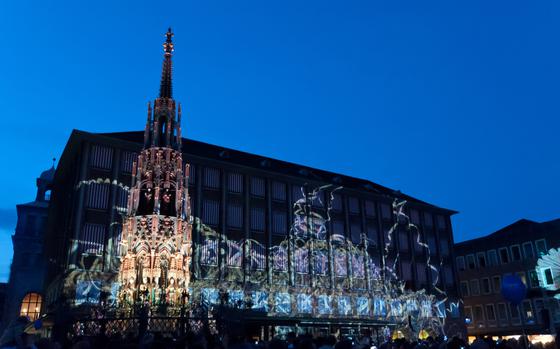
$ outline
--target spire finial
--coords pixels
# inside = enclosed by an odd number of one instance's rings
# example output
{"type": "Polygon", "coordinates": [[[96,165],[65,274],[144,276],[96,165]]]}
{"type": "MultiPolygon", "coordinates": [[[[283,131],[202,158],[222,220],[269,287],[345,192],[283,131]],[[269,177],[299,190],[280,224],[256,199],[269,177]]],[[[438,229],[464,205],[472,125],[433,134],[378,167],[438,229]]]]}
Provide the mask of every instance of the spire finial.
{"type": "Polygon", "coordinates": [[[163,45],[164,51],[164,59],[162,71],[162,75],[160,87],[160,98],[172,98],[172,66],[171,57],[174,50],[174,45],[172,41],[172,38],[174,35],[170,27],[164,36],[166,36],[166,40],[163,45]]]}
{"type": "Polygon", "coordinates": [[[56,167],[55,166],[56,159],[54,156],[52,159],[53,164],[52,162],[52,168],[56,167]]]}
{"type": "Polygon", "coordinates": [[[163,45],[165,54],[165,56],[170,56],[172,53],[174,49],[174,44],[173,46],[172,38],[174,35],[171,29],[171,27],[169,27],[167,33],[165,34],[166,36],[166,41],[163,45]]]}

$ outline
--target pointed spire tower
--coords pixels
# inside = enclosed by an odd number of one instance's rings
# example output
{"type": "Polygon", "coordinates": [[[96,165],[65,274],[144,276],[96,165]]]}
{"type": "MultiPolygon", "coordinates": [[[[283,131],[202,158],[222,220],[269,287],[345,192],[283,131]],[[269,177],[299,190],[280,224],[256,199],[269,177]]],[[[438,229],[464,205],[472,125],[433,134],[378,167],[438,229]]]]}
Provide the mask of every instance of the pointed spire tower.
{"type": "Polygon", "coordinates": [[[172,95],[172,55],[174,47],[172,40],[173,34],[169,28],[164,45],[164,58],[159,96],[155,101],[153,109],[149,103],[144,138],[144,147],[133,167],[133,177],[128,201],[127,216],[124,220],[121,251],[122,255],[118,276],[121,287],[118,303],[123,307],[133,306],[140,303],[154,305],[179,306],[188,287],[190,278],[192,224],[190,222],[190,213],[188,187],[189,165],[183,165],[181,149],[180,106],[177,111],[172,95]]]}
{"type": "MultiPolygon", "coordinates": [[[[180,123],[177,119],[175,102],[172,96],[172,57],[174,49],[174,45],[172,40],[173,34],[170,27],[166,34],[166,40],[163,45],[164,51],[164,59],[162,67],[159,96],[155,101],[153,111],[150,105],[148,107],[148,124],[146,128],[144,140],[145,140],[145,148],[152,146],[163,147],[171,147],[177,150],[180,150],[181,141],[180,136],[180,123]]],[[[180,106],[178,112],[180,115],[180,106]]]]}

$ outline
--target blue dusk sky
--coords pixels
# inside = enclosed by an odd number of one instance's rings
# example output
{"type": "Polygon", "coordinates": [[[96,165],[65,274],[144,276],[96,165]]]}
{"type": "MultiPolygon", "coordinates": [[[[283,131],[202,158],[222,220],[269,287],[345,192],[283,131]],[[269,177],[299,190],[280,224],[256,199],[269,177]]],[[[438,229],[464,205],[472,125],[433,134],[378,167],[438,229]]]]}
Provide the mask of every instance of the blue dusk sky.
{"type": "Polygon", "coordinates": [[[3,2],[0,6],[0,91],[2,167],[0,177],[0,281],[7,278],[12,253],[11,238],[16,222],[15,205],[35,199],[35,178],[51,165],[51,157],[59,157],[73,128],[97,133],[143,129],[147,102],[157,97],[161,67],[163,34],[171,25],[175,33],[174,95],[183,105],[183,129],[188,138],[367,179],[441,206],[461,212],[453,217],[455,241],[486,235],[521,218],[543,221],[560,217],[558,206],[560,169],[558,133],[560,113],[560,3],[556,1],[260,1],[21,1],[3,2]]]}

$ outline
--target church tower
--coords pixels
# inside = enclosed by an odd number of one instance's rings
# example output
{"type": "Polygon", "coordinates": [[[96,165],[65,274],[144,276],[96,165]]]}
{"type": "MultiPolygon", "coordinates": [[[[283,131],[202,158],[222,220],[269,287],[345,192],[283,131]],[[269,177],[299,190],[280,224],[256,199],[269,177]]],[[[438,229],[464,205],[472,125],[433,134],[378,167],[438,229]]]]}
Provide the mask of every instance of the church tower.
{"type": "Polygon", "coordinates": [[[163,304],[173,306],[179,305],[188,287],[190,279],[191,247],[192,225],[190,221],[190,213],[188,187],[189,165],[183,166],[181,147],[181,106],[176,107],[172,94],[172,55],[174,48],[172,40],[173,34],[169,28],[164,45],[164,57],[159,95],[155,101],[153,110],[149,103],[144,137],[144,147],[133,166],[132,181],[128,202],[127,215],[123,223],[122,248],[122,256],[118,277],[121,286],[118,301],[121,306],[131,305],[139,302],[152,305],[163,304]]]}

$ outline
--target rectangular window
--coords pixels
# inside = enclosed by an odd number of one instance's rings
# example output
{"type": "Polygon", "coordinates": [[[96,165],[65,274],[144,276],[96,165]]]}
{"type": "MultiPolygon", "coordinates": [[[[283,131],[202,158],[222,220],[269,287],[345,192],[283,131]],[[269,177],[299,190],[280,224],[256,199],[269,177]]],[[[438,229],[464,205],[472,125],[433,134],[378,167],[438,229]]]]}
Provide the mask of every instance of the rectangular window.
{"type": "Polygon", "coordinates": [[[495,321],[496,319],[495,309],[493,304],[487,304],[486,307],[486,316],[488,321],[495,321]]]}
{"type": "Polygon", "coordinates": [[[400,251],[406,252],[409,251],[409,245],[408,236],[408,232],[406,231],[401,230],[400,232],[399,230],[399,245],[400,251]]]}
{"type": "Polygon", "coordinates": [[[464,271],[466,269],[465,260],[463,256],[460,256],[456,258],[456,263],[458,272],[459,271],[464,271]]]}
{"type": "Polygon", "coordinates": [[[276,235],[286,235],[287,233],[287,219],[286,212],[280,211],[273,211],[272,218],[272,233],[276,235]]]}
{"type": "Polygon", "coordinates": [[[204,177],[203,184],[205,188],[212,189],[219,189],[220,187],[220,172],[218,169],[212,168],[204,168],[204,177]]]}
{"type": "Polygon", "coordinates": [[[194,185],[196,181],[196,172],[195,165],[191,163],[187,168],[188,168],[188,184],[190,185],[194,185]]]}
{"type": "Polygon", "coordinates": [[[411,263],[407,261],[403,261],[402,263],[401,261],[402,276],[403,280],[407,281],[411,281],[412,279],[412,267],[411,263]]]}
{"type": "Polygon", "coordinates": [[[519,245],[515,245],[510,247],[512,261],[519,261],[522,259],[520,246],[519,245]]]}
{"type": "Polygon", "coordinates": [[[366,202],[365,200],[365,213],[367,217],[374,217],[376,216],[375,203],[372,201],[367,200],[366,202]]]}
{"type": "Polygon", "coordinates": [[[519,319],[520,317],[519,307],[516,305],[509,304],[510,312],[510,317],[513,319],[519,319]]]}
{"type": "Polygon", "coordinates": [[[540,240],[535,241],[535,245],[537,254],[537,256],[541,256],[547,253],[547,249],[546,242],[544,239],[540,239],[540,240]]]}
{"type": "Polygon", "coordinates": [[[286,201],[286,184],[284,183],[273,181],[272,184],[272,200],[279,201],[286,201]]]}
{"type": "Polygon", "coordinates": [[[334,220],[332,223],[333,230],[332,233],[336,235],[339,235],[344,236],[344,222],[343,222],[339,220],[334,220]]]}
{"type": "Polygon", "coordinates": [[[351,197],[349,198],[348,199],[348,207],[349,213],[354,214],[359,214],[360,212],[359,201],[357,198],[351,197]]]}
{"type": "Polygon", "coordinates": [[[243,224],[243,208],[242,204],[233,202],[228,204],[227,209],[227,223],[228,227],[237,228],[242,228],[243,224]]]}
{"type": "Polygon", "coordinates": [[[107,209],[108,205],[109,195],[109,188],[110,190],[109,184],[92,183],[87,187],[86,204],[86,208],[101,209],[107,209]]]}
{"type": "Polygon", "coordinates": [[[449,256],[450,251],[449,246],[449,242],[447,238],[445,237],[441,237],[440,240],[440,254],[445,257],[448,256],[449,256]]]}
{"type": "Polygon", "coordinates": [[[491,289],[490,280],[489,278],[483,278],[481,279],[482,283],[482,290],[483,294],[489,294],[491,293],[491,289]]]}
{"type": "Polygon", "coordinates": [[[437,249],[436,240],[435,236],[434,236],[430,234],[427,238],[427,243],[430,251],[430,255],[432,255],[432,256],[437,254],[437,249]]]}
{"type": "Polygon", "coordinates": [[[412,224],[419,225],[420,223],[420,216],[419,211],[415,210],[416,209],[411,209],[410,212],[410,219],[412,224]]]}
{"type": "Polygon", "coordinates": [[[100,224],[86,223],[82,228],[81,233],[81,237],[79,243],[79,252],[87,254],[102,255],[104,246],[105,233],[106,229],[105,225],[100,224]]]}
{"type": "Polygon", "coordinates": [[[540,287],[539,282],[538,275],[536,271],[535,270],[531,270],[527,273],[529,274],[530,287],[532,288],[536,288],[540,287]]]}
{"type": "Polygon", "coordinates": [[[125,188],[118,187],[117,192],[117,199],[116,197],[117,205],[117,211],[121,213],[125,213],[127,209],[128,203],[128,194],[129,194],[128,190],[124,189],[125,188]]]}
{"type": "Polygon", "coordinates": [[[501,322],[507,322],[508,318],[506,304],[504,303],[498,303],[497,307],[498,311],[498,317],[501,322]]]}
{"type": "Polygon", "coordinates": [[[296,247],[295,254],[295,269],[296,273],[301,274],[307,274],[309,269],[309,252],[308,248],[296,247]]]}
{"type": "Polygon", "coordinates": [[[466,281],[461,281],[460,284],[461,295],[464,297],[466,297],[470,296],[469,289],[469,283],[466,281]]]}
{"type": "Polygon", "coordinates": [[[498,264],[498,260],[496,250],[490,250],[487,252],[488,256],[488,265],[491,266],[497,266],[498,264]]]}
{"type": "Polygon", "coordinates": [[[450,266],[445,266],[444,269],[444,274],[445,282],[447,286],[451,286],[455,284],[455,280],[454,279],[452,270],[450,266]]]}
{"type": "Polygon", "coordinates": [[[359,223],[352,223],[350,226],[351,235],[351,239],[353,244],[359,244],[361,241],[361,231],[362,233],[361,227],[359,223]]]}
{"type": "Polygon", "coordinates": [[[103,146],[95,145],[91,148],[90,157],[90,167],[107,170],[112,169],[113,149],[106,147],[103,146]]]}
{"type": "Polygon", "coordinates": [[[316,275],[326,275],[326,274],[328,270],[328,259],[326,251],[322,250],[314,250],[313,253],[314,271],[316,275]]]}
{"type": "Polygon", "coordinates": [[[367,233],[368,237],[373,243],[377,245],[378,243],[378,232],[377,227],[376,225],[372,223],[368,223],[366,229],[367,227],[367,233]]]}
{"type": "Polygon", "coordinates": [[[391,207],[389,204],[383,203],[381,205],[381,217],[385,220],[390,220],[391,218],[391,207]]]}
{"type": "Polygon", "coordinates": [[[265,210],[264,208],[256,207],[252,207],[251,210],[251,230],[260,232],[264,232],[265,228],[265,210]]]}
{"type": "Polygon", "coordinates": [[[420,285],[424,285],[426,283],[427,279],[427,271],[426,264],[422,263],[418,263],[420,264],[416,264],[417,280],[420,285]]]}
{"type": "Polygon", "coordinates": [[[266,247],[260,244],[255,242],[251,242],[250,259],[251,270],[261,271],[266,269],[266,247]]]}
{"type": "Polygon", "coordinates": [[[524,319],[526,322],[530,322],[534,321],[534,314],[531,301],[529,300],[524,300],[522,304],[523,310],[523,315],[524,319]]]}
{"type": "Polygon", "coordinates": [[[202,265],[217,266],[218,262],[218,242],[216,239],[208,238],[203,241],[201,249],[200,262],[202,265]]]}
{"type": "Polygon", "coordinates": [[[483,322],[484,320],[484,316],[483,307],[480,305],[478,305],[474,307],[474,321],[477,322],[483,322]]]}
{"type": "Polygon", "coordinates": [[[486,254],[483,252],[478,252],[477,255],[478,264],[480,268],[482,268],[486,267],[487,263],[486,262],[486,254]]]}
{"type": "Polygon", "coordinates": [[[480,293],[479,280],[475,279],[474,279],[470,281],[470,287],[472,296],[476,296],[480,295],[480,293]]]}
{"type": "Polygon", "coordinates": [[[243,175],[242,175],[238,173],[229,173],[228,176],[228,191],[232,193],[242,193],[243,191],[243,175]]]}
{"type": "Polygon", "coordinates": [[[241,268],[243,264],[242,265],[243,259],[243,244],[239,241],[231,240],[227,240],[227,266],[235,268],[241,268]]]}
{"type": "Polygon", "coordinates": [[[508,249],[504,247],[499,249],[500,261],[501,264],[505,264],[509,263],[510,260],[509,259],[508,249]]]}
{"type": "Polygon", "coordinates": [[[437,215],[437,221],[438,229],[441,230],[445,230],[446,228],[446,222],[445,217],[441,215],[437,215]]]}
{"type": "Polygon", "coordinates": [[[121,254],[121,248],[122,230],[122,226],[120,225],[116,225],[114,229],[113,242],[114,247],[115,246],[114,251],[113,249],[115,257],[120,258],[121,254]]]}
{"type": "Polygon", "coordinates": [[[128,151],[123,151],[122,154],[121,167],[121,171],[125,173],[132,173],[133,167],[133,165],[136,160],[138,156],[136,153],[128,151]]]}
{"type": "Polygon", "coordinates": [[[476,268],[476,264],[474,255],[470,254],[471,255],[467,255],[467,266],[469,270],[475,269],[476,268]]]}
{"type": "Polygon", "coordinates": [[[218,201],[210,200],[205,198],[202,205],[202,223],[212,225],[219,225],[220,204],[218,201]]]}
{"type": "Polygon", "coordinates": [[[553,275],[551,268],[545,268],[547,269],[543,269],[542,271],[544,278],[543,278],[545,286],[549,286],[554,284],[554,280],[553,275]]]}
{"type": "Polygon", "coordinates": [[[265,195],[265,181],[263,178],[253,177],[251,179],[251,187],[250,194],[253,196],[260,197],[264,197],[265,195]]]}
{"type": "Polygon", "coordinates": [[[331,200],[331,206],[332,210],[337,211],[341,211],[342,209],[342,199],[340,194],[335,193],[335,194],[332,195],[331,200]]]}
{"type": "Polygon", "coordinates": [[[493,285],[493,289],[494,293],[500,293],[501,291],[501,276],[493,276],[492,281],[493,285]]]}
{"type": "Polygon", "coordinates": [[[533,246],[531,242],[526,242],[524,243],[523,244],[524,258],[527,259],[534,259],[535,255],[534,254],[533,246]]]}
{"type": "Polygon", "coordinates": [[[365,270],[364,257],[362,254],[358,253],[354,253],[351,255],[352,271],[352,276],[357,279],[363,279],[365,276],[365,270]]]}
{"type": "Polygon", "coordinates": [[[467,325],[473,324],[472,323],[473,319],[473,315],[472,308],[473,307],[467,306],[464,307],[465,317],[465,321],[467,325]]]}
{"type": "Polygon", "coordinates": [[[433,222],[431,213],[427,212],[424,212],[424,225],[427,227],[433,227],[433,222]]]}
{"type": "Polygon", "coordinates": [[[543,299],[535,299],[534,302],[534,311],[536,316],[539,323],[542,323],[543,321],[543,316],[542,312],[544,308],[544,303],[543,299]]]}
{"type": "Polygon", "coordinates": [[[304,199],[305,197],[305,190],[303,186],[295,185],[293,185],[292,188],[292,202],[294,203],[301,199],[304,199]]]}

